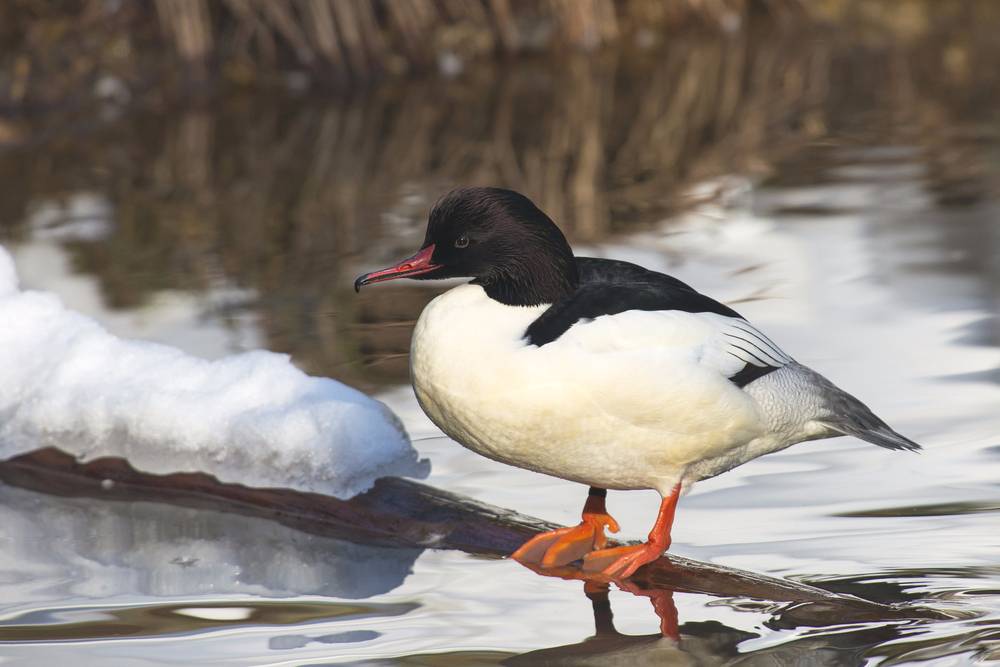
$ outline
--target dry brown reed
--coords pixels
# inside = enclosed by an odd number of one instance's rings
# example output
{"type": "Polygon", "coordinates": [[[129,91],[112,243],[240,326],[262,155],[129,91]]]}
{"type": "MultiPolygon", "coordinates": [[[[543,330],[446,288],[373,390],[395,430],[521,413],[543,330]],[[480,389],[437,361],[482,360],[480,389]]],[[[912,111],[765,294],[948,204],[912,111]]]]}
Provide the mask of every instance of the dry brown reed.
{"type": "Polygon", "coordinates": [[[733,31],[744,26],[754,13],[786,17],[800,12],[803,0],[455,0],[164,0],[112,3],[101,0],[69,0],[57,4],[14,0],[0,4],[0,110],[82,103],[106,96],[107,89],[122,88],[132,96],[152,89],[158,94],[184,83],[203,84],[222,79],[248,84],[292,82],[339,87],[367,84],[385,75],[425,71],[439,67],[454,74],[472,61],[527,52],[591,51],[612,43],[657,43],[679,34],[681,26],[698,25],[733,31]]]}

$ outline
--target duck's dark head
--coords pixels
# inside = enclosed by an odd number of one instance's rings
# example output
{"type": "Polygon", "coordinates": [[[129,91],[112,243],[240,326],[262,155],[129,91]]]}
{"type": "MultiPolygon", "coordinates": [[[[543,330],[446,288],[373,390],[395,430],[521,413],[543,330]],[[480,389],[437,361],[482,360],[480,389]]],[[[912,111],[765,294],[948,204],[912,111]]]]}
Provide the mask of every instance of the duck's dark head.
{"type": "Polygon", "coordinates": [[[401,278],[432,279],[469,277],[482,286],[490,297],[505,304],[525,306],[552,303],[572,292],[578,284],[577,268],[572,252],[564,236],[552,220],[526,197],[514,191],[497,188],[465,188],[453,191],[438,202],[431,212],[424,241],[418,253],[390,267],[360,276],[355,282],[356,291],[368,284],[401,278]]]}

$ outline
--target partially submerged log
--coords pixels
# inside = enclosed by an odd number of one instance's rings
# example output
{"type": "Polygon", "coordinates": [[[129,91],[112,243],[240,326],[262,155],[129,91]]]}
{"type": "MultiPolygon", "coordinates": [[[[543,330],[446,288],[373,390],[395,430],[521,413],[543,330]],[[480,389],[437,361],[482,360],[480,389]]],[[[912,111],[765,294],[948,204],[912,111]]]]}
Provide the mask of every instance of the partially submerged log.
{"type": "MultiPolygon", "coordinates": [[[[479,502],[411,480],[392,478],[380,479],[371,491],[346,501],[327,496],[285,489],[252,488],[221,482],[203,472],[154,475],[137,471],[121,458],[101,458],[83,464],[60,450],[48,448],[0,462],[0,479],[7,484],[55,495],[98,498],[106,500],[159,502],[270,519],[308,533],[365,544],[459,550],[471,554],[504,558],[537,532],[554,528],[554,524],[479,502]]],[[[828,623],[947,618],[943,613],[924,607],[886,605],[828,591],[813,586],[669,555],[642,568],[631,578],[629,586],[652,591],[672,591],[785,603],[777,618],[784,625],[824,625],[828,623]]],[[[552,574],[574,578],[574,568],[564,568],[552,574]]]]}

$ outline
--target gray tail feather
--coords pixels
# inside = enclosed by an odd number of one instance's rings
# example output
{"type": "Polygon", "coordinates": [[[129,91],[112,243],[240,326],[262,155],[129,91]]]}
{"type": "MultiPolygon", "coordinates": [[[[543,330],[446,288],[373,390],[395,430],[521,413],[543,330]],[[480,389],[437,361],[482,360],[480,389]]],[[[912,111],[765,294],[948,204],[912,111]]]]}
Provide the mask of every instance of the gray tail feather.
{"type": "Polygon", "coordinates": [[[826,400],[829,416],[822,421],[833,431],[858,438],[887,449],[896,450],[918,451],[922,449],[920,445],[895,431],[857,398],[837,388],[823,378],[830,391],[826,394],[826,400]]]}
{"type": "Polygon", "coordinates": [[[833,414],[831,418],[824,420],[827,426],[838,433],[853,436],[884,448],[895,450],[919,451],[921,446],[895,431],[860,401],[849,394],[838,389],[836,395],[829,397],[833,399],[828,406],[833,414]]]}
{"type": "Polygon", "coordinates": [[[843,423],[835,424],[827,424],[831,429],[845,435],[850,435],[887,449],[896,450],[918,451],[922,449],[921,445],[900,434],[880,420],[880,425],[873,427],[864,427],[859,425],[843,423]]]}

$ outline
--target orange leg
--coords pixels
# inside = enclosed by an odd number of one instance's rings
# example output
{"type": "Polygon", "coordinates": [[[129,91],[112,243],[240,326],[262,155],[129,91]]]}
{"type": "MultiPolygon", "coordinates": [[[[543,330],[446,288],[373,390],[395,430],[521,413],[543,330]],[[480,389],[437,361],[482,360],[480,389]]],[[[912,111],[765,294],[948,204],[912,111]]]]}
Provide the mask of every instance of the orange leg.
{"type": "Polygon", "coordinates": [[[598,572],[602,575],[612,579],[623,579],[629,577],[642,566],[659,558],[669,547],[671,542],[670,533],[681,488],[679,482],[667,497],[663,498],[656,521],[645,543],[640,545],[632,545],[594,551],[584,557],[583,570],[589,572],[598,572]]]}
{"type": "Polygon", "coordinates": [[[604,530],[605,526],[612,532],[618,532],[619,527],[616,521],[607,513],[605,505],[606,490],[592,487],[584,508],[581,522],[577,526],[558,529],[537,535],[523,545],[511,557],[524,564],[539,564],[543,567],[562,566],[577,560],[595,549],[603,549],[607,540],[604,530]]]}

